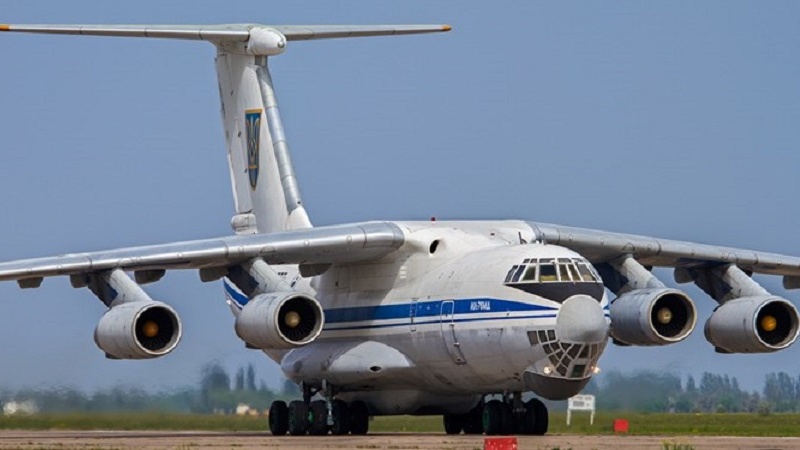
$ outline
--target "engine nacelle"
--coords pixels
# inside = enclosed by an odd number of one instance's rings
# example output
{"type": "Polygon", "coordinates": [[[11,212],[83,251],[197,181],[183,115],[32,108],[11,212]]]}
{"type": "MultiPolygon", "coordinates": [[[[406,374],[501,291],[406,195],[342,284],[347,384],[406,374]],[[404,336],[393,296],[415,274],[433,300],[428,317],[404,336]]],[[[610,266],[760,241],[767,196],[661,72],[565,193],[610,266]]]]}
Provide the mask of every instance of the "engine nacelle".
{"type": "Polygon", "coordinates": [[[119,359],[148,359],[162,356],[172,351],[179,343],[182,333],[180,320],[176,312],[167,304],[155,301],[135,301],[118,305],[111,308],[103,315],[95,330],[94,337],[97,346],[106,353],[108,357],[119,359]]]}
{"type": "Polygon", "coordinates": [[[718,351],[728,353],[765,353],[784,349],[793,343],[798,335],[798,313],[793,304],[783,298],[772,296],[756,296],[730,300],[717,307],[705,325],[705,337],[718,351]]]}
{"type": "Polygon", "coordinates": [[[611,327],[610,333],[613,338],[625,344],[641,346],[664,345],[675,343],[685,339],[693,330],[696,324],[696,310],[693,302],[686,294],[679,290],[668,288],[652,288],[633,290],[622,295],[612,302],[610,307],[611,327]]]}
{"type": "Polygon", "coordinates": [[[316,299],[301,293],[291,292],[274,293],[257,295],[246,304],[236,318],[235,329],[238,336],[246,343],[256,348],[263,349],[289,349],[308,344],[315,340],[322,330],[324,323],[324,314],[322,308],[316,299]]]}

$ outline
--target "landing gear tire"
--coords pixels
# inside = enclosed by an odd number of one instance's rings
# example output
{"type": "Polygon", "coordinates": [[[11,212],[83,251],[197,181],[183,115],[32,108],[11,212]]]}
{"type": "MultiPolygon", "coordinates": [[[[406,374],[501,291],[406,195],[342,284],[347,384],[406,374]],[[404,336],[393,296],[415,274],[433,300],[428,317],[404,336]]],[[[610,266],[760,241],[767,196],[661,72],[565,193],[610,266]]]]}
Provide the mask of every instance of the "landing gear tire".
{"type": "Polygon", "coordinates": [[[524,435],[533,435],[536,424],[536,417],[534,408],[531,406],[529,401],[524,404],[524,411],[515,417],[517,432],[524,435]]]}
{"type": "Polygon", "coordinates": [[[531,434],[536,435],[544,435],[547,433],[549,426],[549,415],[548,410],[542,401],[534,398],[525,403],[526,415],[528,415],[528,411],[532,411],[534,419],[531,429],[531,434]]]}
{"type": "Polygon", "coordinates": [[[502,404],[501,423],[502,427],[501,430],[501,434],[509,435],[514,433],[514,429],[515,423],[514,416],[512,412],[511,405],[503,402],[502,404]]]}
{"type": "Polygon", "coordinates": [[[365,403],[361,401],[354,401],[350,406],[350,432],[354,435],[366,435],[369,427],[369,412],[365,403]]]}
{"type": "Polygon", "coordinates": [[[305,435],[309,427],[309,409],[305,402],[301,401],[291,401],[288,406],[288,433],[294,436],[305,435]]]}
{"type": "Polygon", "coordinates": [[[321,400],[317,400],[310,403],[309,425],[309,435],[325,435],[328,433],[327,416],[327,406],[325,401],[321,400]]]}
{"type": "Polygon", "coordinates": [[[464,416],[463,429],[465,434],[470,435],[475,435],[484,433],[482,420],[483,406],[482,404],[479,404],[464,416]]]}
{"type": "Polygon", "coordinates": [[[276,436],[282,436],[287,433],[289,426],[289,411],[287,405],[284,401],[273,401],[270,407],[269,414],[269,427],[272,434],[276,436]]]}
{"type": "Polygon", "coordinates": [[[449,414],[447,413],[443,415],[443,421],[444,427],[446,434],[451,435],[456,435],[460,434],[464,427],[465,419],[464,421],[465,415],[455,414],[449,414]]]}
{"type": "Polygon", "coordinates": [[[344,435],[350,433],[350,409],[344,401],[336,399],[333,403],[332,408],[333,424],[331,427],[331,433],[334,435],[344,435]]]}
{"type": "Polygon", "coordinates": [[[483,430],[486,435],[501,435],[504,431],[504,422],[503,418],[506,405],[502,402],[498,400],[491,400],[485,404],[483,411],[482,418],[483,430]]]}

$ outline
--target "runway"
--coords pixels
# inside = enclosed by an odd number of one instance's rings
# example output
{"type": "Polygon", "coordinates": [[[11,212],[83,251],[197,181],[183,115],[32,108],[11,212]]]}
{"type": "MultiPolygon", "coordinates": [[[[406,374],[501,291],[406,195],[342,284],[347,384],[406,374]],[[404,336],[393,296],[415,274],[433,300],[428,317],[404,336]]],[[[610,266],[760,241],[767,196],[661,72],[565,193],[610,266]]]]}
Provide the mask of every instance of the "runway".
{"type": "MultiPolygon", "coordinates": [[[[223,432],[154,432],[106,431],[16,431],[0,430],[0,449],[37,449],[48,448],[69,449],[185,449],[196,447],[207,449],[221,448],[252,449],[269,448],[292,449],[324,448],[333,449],[360,449],[425,450],[430,449],[469,450],[482,449],[484,445],[484,436],[451,436],[433,433],[388,433],[363,436],[293,437],[275,437],[267,433],[223,432]]],[[[603,449],[665,449],[665,443],[688,445],[697,450],[748,449],[800,449],[800,438],[725,437],[689,436],[570,435],[566,434],[540,437],[524,436],[517,437],[519,449],[551,450],[556,448],[578,450],[603,449]]]]}

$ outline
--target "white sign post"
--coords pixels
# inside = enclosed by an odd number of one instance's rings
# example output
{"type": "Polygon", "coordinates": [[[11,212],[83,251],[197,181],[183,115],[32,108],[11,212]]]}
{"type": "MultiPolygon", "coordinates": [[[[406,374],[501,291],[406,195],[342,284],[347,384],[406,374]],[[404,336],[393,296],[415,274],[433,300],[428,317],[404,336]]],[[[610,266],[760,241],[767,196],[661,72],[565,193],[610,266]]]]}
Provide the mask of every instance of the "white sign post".
{"type": "Polygon", "coordinates": [[[577,395],[568,399],[568,405],[566,422],[568,426],[571,424],[571,419],[572,411],[591,411],[590,420],[590,425],[593,425],[594,416],[595,414],[595,395],[577,395]]]}

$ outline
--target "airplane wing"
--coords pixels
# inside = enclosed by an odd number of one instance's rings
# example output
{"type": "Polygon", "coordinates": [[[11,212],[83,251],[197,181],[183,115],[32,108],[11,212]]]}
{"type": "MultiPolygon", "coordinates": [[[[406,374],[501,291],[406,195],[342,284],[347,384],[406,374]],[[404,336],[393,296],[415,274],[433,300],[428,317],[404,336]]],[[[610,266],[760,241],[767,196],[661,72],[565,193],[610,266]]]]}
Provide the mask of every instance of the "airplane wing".
{"type": "Polygon", "coordinates": [[[129,248],[87,253],[80,253],[0,263],[0,281],[17,280],[21,287],[38,287],[44,277],[81,274],[109,270],[118,268],[127,271],[139,271],[177,269],[201,269],[231,266],[260,256],[269,264],[325,264],[366,261],[379,258],[399,248],[404,242],[403,232],[395,225],[388,222],[368,222],[348,225],[321,227],[262,235],[242,235],[129,248]]]}
{"type": "Polygon", "coordinates": [[[783,284],[787,289],[800,288],[800,258],[778,254],[659,238],[550,224],[531,223],[531,225],[546,242],[567,247],[581,254],[594,264],[606,262],[624,255],[630,255],[643,265],[680,268],[707,268],[729,264],[734,264],[746,272],[759,273],[784,276],[783,284]]]}

